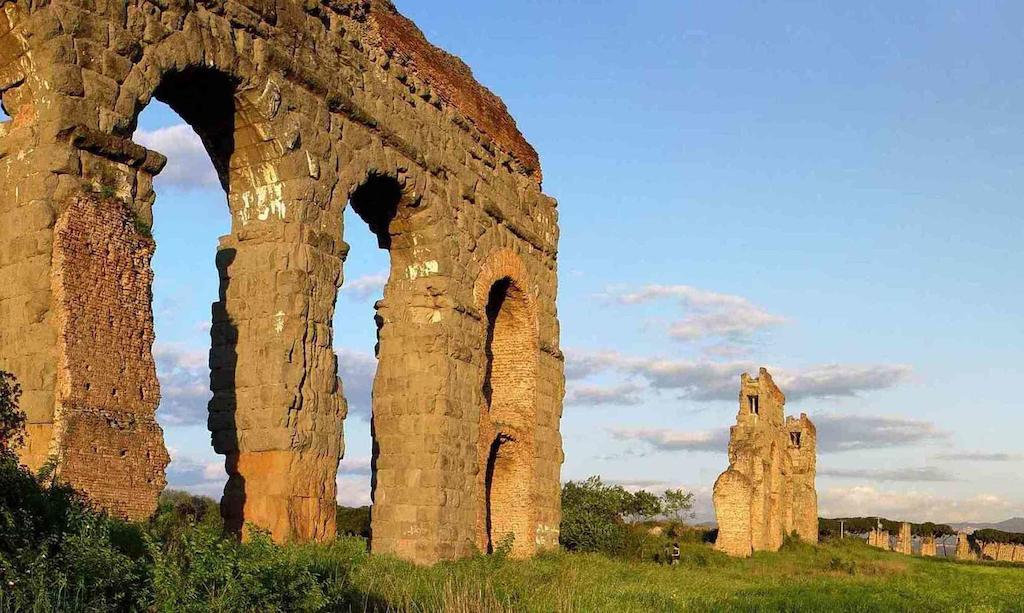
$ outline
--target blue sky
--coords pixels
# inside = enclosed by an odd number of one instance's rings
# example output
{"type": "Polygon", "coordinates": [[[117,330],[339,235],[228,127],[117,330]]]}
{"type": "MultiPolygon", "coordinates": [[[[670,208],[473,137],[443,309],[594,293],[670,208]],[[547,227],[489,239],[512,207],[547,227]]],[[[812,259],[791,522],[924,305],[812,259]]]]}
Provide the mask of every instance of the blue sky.
{"type": "MultiPolygon", "coordinates": [[[[1024,213],[1019,194],[1024,193],[1024,73],[1023,5],[1009,2],[850,3],[645,1],[637,4],[591,1],[450,3],[399,1],[398,6],[433,42],[464,58],[482,82],[502,96],[544,163],[545,191],[559,200],[562,228],[559,307],[570,378],[563,428],[566,449],[565,480],[599,474],[633,487],[685,487],[697,492],[702,516],[710,515],[709,487],[726,466],[724,430],[734,421],[739,372],[765,364],[789,395],[788,413],[808,412],[821,432],[818,487],[823,515],[885,514],[895,519],[946,521],[997,520],[1024,513],[1021,385],[1024,381],[1024,213]]],[[[158,362],[165,398],[159,414],[172,450],[171,485],[216,495],[224,475],[205,428],[209,305],[216,297],[215,246],[230,224],[223,195],[193,134],[169,109],[154,102],[143,114],[136,140],[170,156],[169,167],[157,181],[155,287],[158,362]]],[[[374,336],[373,309],[388,259],[355,216],[346,225],[353,248],[336,317],[336,341],[353,410],[347,422],[340,498],[349,504],[368,501],[369,399],[374,336]]]]}

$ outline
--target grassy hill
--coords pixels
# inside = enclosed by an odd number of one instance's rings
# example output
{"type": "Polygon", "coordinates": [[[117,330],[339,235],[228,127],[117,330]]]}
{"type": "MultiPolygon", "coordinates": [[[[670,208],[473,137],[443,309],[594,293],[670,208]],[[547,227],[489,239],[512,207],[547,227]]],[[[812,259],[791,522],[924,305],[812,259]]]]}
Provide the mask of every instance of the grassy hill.
{"type": "MultiPolygon", "coordinates": [[[[1024,568],[1006,565],[966,563],[903,556],[874,549],[855,539],[815,546],[791,543],[779,553],[760,553],[747,560],[731,559],[699,544],[684,544],[681,563],[676,566],[621,561],[595,554],[549,554],[530,561],[504,561],[482,558],[421,569],[387,558],[360,556],[348,578],[355,592],[365,594],[367,605],[387,603],[399,610],[508,611],[898,611],[1024,611],[1024,568]]],[[[337,547],[354,546],[351,540],[337,547]]]]}

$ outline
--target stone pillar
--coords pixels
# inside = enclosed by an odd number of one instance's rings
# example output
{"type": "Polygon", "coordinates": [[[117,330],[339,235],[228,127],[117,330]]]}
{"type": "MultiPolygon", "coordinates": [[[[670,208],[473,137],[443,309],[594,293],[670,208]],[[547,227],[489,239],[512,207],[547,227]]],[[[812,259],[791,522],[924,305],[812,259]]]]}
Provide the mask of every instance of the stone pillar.
{"type": "Polygon", "coordinates": [[[923,536],[921,542],[920,555],[926,557],[936,557],[937,554],[936,541],[935,537],[931,536],[923,536]]]}
{"type": "Polygon", "coordinates": [[[962,531],[957,533],[957,543],[955,557],[959,560],[975,560],[977,557],[971,547],[967,533],[962,531]]]}
{"type": "Polygon", "coordinates": [[[895,550],[897,552],[906,555],[912,555],[912,537],[911,526],[908,522],[903,522],[900,527],[900,531],[897,538],[895,550]]]}
{"type": "Polygon", "coordinates": [[[715,545],[715,549],[736,557],[749,557],[753,551],[751,537],[751,508],[753,488],[749,480],[742,472],[727,469],[715,482],[713,499],[719,530],[715,545]]]}
{"type": "MultiPolygon", "coordinates": [[[[347,411],[338,384],[331,324],[336,293],[342,265],[333,240],[324,240],[316,223],[327,204],[334,177],[322,176],[318,159],[305,150],[279,152],[264,139],[259,141],[262,151],[243,148],[248,127],[239,121],[235,135],[236,153],[232,158],[229,201],[233,216],[233,234],[221,239],[216,262],[220,275],[220,299],[213,307],[211,382],[214,396],[210,404],[209,426],[216,452],[225,455],[228,478],[221,509],[229,528],[242,531],[250,524],[269,530],[275,540],[329,540],[335,537],[337,466],[343,452],[342,421],[347,411]]],[[[269,130],[256,125],[256,132],[269,130]]]]}

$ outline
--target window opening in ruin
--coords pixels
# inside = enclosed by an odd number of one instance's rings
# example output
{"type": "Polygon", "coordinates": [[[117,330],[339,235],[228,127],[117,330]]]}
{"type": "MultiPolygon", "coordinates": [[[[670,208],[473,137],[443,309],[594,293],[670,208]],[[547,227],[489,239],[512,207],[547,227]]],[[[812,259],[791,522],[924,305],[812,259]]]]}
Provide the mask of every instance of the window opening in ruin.
{"type": "Polygon", "coordinates": [[[351,195],[344,213],[343,239],[350,247],[344,263],[344,282],[340,290],[334,316],[335,350],[338,357],[338,373],[348,405],[348,415],[345,422],[345,453],[338,470],[338,503],[348,509],[339,520],[339,532],[369,536],[369,516],[373,486],[372,469],[375,451],[371,425],[373,381],[378,367],[379,327],[382,323],[375,312],[375,304],[382,299],[390,271],[391,226],[402,198],[402,188],[394,178],[384,175],[371,174],[351,195]]]}
{"type": "Polygon", "coordinates": [[[756,395],[748,395],[748,401],[750,413],[757,415],[759,415],[759,397],[756,395]]]}
{"type": "MultiPolygon", "coordinates": [[[[230,233],[231,223],[225,193],[210,155],[193,127],[165,102],[154,100],[139,115],[133,141],[167,156],[169,162],[154,182],[153,225],[144,229],[145,220],[135,221],[140,231],[150,231],[157,245],[152,263],[154,273],[152,299],[155,338],[153,353],[162,398],[156,416],[164,431],[165,442],[171,453],[171,462],[167,470],[168,489],[185,490],[219,500],[227,478],[223,466],[224,459],[213,452],[207,427],[208,405],[210,397],[210,305],[218,299],[219,276],[214,261],[219,237],[230,233]]],[[[216,97],[206,86],[199,90],[187,88],[194,95],[200,90],[212,106],[216,97]]]]}
{"type": "Polygon", "coordinates": [[[801,443],[801,432],[790,432],[791,444],[800,449],[801,443]]]}
{"type": "Polygon", "coordinates": [[[530,440],[533,419],[535,386],[536,340],[531,321],[530,305],[523,290],[511,278],[501,278],[491,286],[485,311],[487,319],[483,392],[485,413],[481,418],[481,452],[486,454],[486,469],[482,485],[484,518],[481,537],[484,550],[490,553],[511,545],[513,551],[528,551],[533,540],[532,479],[532,450],[530,440]]]}

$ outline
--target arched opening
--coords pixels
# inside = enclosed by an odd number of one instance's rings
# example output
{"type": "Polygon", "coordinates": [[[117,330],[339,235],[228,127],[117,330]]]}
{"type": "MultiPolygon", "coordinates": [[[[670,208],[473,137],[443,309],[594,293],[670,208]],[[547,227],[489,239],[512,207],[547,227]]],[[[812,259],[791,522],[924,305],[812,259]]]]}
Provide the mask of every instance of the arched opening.
{"type": "Polygon", "coordinates": [[[502,550],[519,557],[529,556],[535,549],[536,512],[533,498],[535,415],[537,352],[537,335],[532,304],[524,289],[510,276],[494,281],[488,293],[486,308],[485,364],[482,391],[484,403],[480,421],[479,457],[481,466],[480,501],[481,514],[479,536],[481,549],[489,553],[502,550]]]}
{"type": "MultiPolygon", "coordinates": [[[[240,531],[245,520],[266,524],[266,519],[243,516],[250,488],[240,468],[240,432],[244,427],[255,431],[264,427],[254,414],[264,409],[253,401],[261,395],[259,382],[240,382],[239,371],[253,372],[256,358],[267,351],[254,347],[259,341],[241,329],[237,306],[228,304],[238,241],[235,236],[251,217],[263,214],[275,178],[270,161],[280,156],[282,147],[268,135],[267,124],[239,90],[237,80],[218,70],[194,67],[166,73],[152,95],[159,102],[140,109],[128,131],[135,132],[140,120],[150,113],[162,115],[161,125],[134,134],[142,145],[168,155],[169,165],[154,181],[167,197],[158,200],[141,176],[132,209],[139,227],[152,228],[159,245],[154,266],[156,274],[153,309],[158,334],[153,353],[162,388],[160,417],[173,458],[168,473],[171,485],[216,497],[221,489],[221,510],[229,530],[240,531]],[[180,321],[182,299],[177,300],[177,320],[161,324],[168,282],[176,278],[182,291],[199,290],[185,302],[205,302],[205,318],[198,315],[191,324],[180,321]],[[215,248],[216,275],[197,274],[209,260],[210,248],[215,248]],[[228,482],[210,454],[207,436],[211,436],[214,450],[225,457],[220,464],[226,468],[228,482]],[[209,212],[226,199],[229,208],[228,223],[209,212]],[[248,347],[249,356],[240,361],[240,346],[248,347]],[[250,414],[237,415],[242,405],[250,414]]],[[[282,462],[267,462],[260,457],[271,480],[282,462]]],[[[255,497],[267,497],[278,492],[263,484],[255,497]]],[[[277,524],[264,526],[280,539],[285,531],[277,524]]]]}
{"type": "Polygon", "coordinates": [[[152,263],[154,277],[152,295],[155,340],[153,352],[161,395],[157,415],[171,459],[167,472],[168,489],[182,490],[220,500],[226,480],[222,458],[218,458],[210,444],[207,425],[210,390],[210,305],[218,300],[219,276],[213,262],[219,238],[231,232],[230,216],[225,206],[226,198],[216,169],[200,138],[182,116],[162,101],[154,101],[141,112],[133,141],[168,157],[168,164],[155,180],[154,222],[152,236],[157,245],[152,263]]]}
{"type": "Polygon", "coordinates": [[[397,219],[403,198],[403,187],[395,177],[379,173],[372,173],[350,194],[343,221],[345,246],[344,282],[339,292],[339,303],[334,317],[335,349],[339,359],[339,373],[348,407],[345,442],[345,455],[340,464],[338,477],[339,533],[368,536],[378,452],[372,417],[379,402],[373,394],[381,350],[385,303],[385,287],[390,281],[395,263],[392,256],[393,241],[399,232],[400,223],[397,219]],[[359,229],[365,224],[369,232],[359,229]]]}

